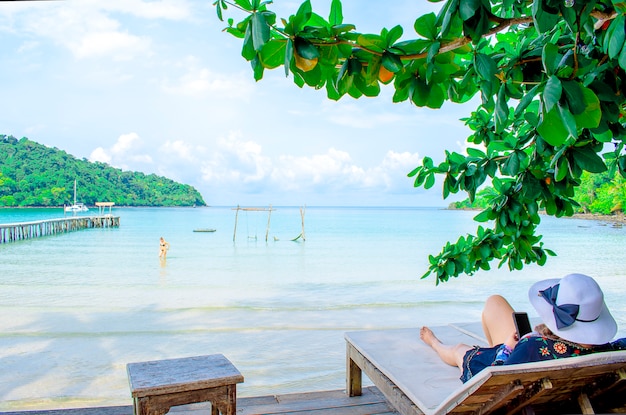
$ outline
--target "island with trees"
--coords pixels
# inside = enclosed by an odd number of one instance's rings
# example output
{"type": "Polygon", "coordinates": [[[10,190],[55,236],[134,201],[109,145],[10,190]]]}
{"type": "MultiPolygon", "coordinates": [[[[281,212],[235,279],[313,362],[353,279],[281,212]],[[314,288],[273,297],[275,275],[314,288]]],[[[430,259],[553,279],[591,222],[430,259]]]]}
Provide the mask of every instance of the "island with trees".
{"type": "Polygon", "coordinates": [[[90,162],[85,159],[81,160],[57,148],[50,148],[25,138],[18,139],[9,135],[0,135],[0,207],[54,207],[72,204],[74,195],[74,180],[78,183],[80,202],[93,206],[97,202],[113,202],[119,206],[206,206],[202,196],[193,186],[178,183],[170,179],[152,174],[147,175],[139,172],[123,171],[100,162],[90,162]]]}

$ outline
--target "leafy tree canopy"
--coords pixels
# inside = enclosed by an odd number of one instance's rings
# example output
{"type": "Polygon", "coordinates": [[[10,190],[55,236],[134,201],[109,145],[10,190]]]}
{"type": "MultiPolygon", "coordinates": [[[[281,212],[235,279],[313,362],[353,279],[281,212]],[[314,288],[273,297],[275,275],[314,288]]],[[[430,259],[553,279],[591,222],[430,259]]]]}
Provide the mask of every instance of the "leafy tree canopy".
{"type": "Polygon", "coordinates": [[[381,29],[380,33],[358,33],[354,24],[344,22],[341,0],[332,0],[329,17],[324,17],[314,12],[310,1],[304,1],[293,15],[280,20],[269,8],[272,2],[257,0],[218,0],[214,2],[219,19],[235,8],[243,12],[240,22],[228,17],[226,31],[243,40],[242,56],[251,63],[255,79],[260,81],[265,70],[282,66],[297,86],[324,89],[330,99],[337,100],[346,95],[356,98],[378,96],[384,83],[394,88],[393,102],[410,102],[420,107],[440,108],[445,101],[461,103],[480,96],[478,107],[464,120],[473,132],[466,140],[472,145],[466,154],[446,152],[444,161],[437,164],[429,156],[408,175],[415,179],[415,186],[433,187],[436,175],[443,176],[443,197],[464,190],[472,200],[482,184],[491,183],[497,193],[490,205],[474,218],[480,224],[475,235],[468,235],[446,245],[439,254],[430,256],[430,266],[425,275],[436,274],[437,282],[490,267],[493,261],[517,270],[530,263],[544,264],[550,251],[544,248],[538,230],[540,208],[557,217],[572,215],[576,206],[573,196],[583,172],[598,173],[608,170],[626,176],[625,133],[622,118],[626,96],[624,77],[626,66],[626,4],[615,0],[446,0],[439,13],[417,16],[413,28],[394,27],[381,29]],[[402,36],[411,31],[408,41],[402,36]]]}
{"type": "Polygon", "coordinates": [[[110,201],[122,206],[202,206],[206,205],[200,193],[191,186],[178,183],[164,177],[120,170],[99,162],[93,163],[86,160],[79,160],[63,151],[45,146],[24,138],[18,140],[13,136],[0,135],[0,207],[25,206],[60,206],[73,204],[74,179],[78,181],[78,201],[92,206],[97,201],[110,201]]]}
{"type": "MultiPolygon", "coordinates": [[[[626,178],[617,173],[611,176],[608,171],[603,173],[593,174],[586,172],[582,173],[580,185],[576,189],[573,199],[578,203],[574,213],[590,213],[605,217],[614,215],[623,218],[624,213],[626,213],[626,178]]],[[[467,198],[461,201],[453,202],[448,206],[452,209],[486,209],[491,205],[492,199],[499,196],[493,187],[487,186],[478,191],[473,201],[471,201],[467,198]]]]}

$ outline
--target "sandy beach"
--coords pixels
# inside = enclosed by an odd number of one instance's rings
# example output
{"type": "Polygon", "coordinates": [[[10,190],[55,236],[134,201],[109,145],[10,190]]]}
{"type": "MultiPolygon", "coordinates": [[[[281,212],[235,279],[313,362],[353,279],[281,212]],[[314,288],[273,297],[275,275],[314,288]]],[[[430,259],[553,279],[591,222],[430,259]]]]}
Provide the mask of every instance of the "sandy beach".
{"type": "Polygon", "coordinates": [[[577,219],[581,219],[602,221],[617,224],[626,224],[626,215],[620,213],[609,215],[605,215],[589,213],[577,213],[571,218],[577,219]]]}

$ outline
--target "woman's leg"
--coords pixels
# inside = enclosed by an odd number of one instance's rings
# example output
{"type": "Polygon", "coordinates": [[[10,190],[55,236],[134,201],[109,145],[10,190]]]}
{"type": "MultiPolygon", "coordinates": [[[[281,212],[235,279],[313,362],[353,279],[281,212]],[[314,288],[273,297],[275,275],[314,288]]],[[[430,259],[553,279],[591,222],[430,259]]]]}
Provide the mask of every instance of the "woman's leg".
{"type": "Polygon", "coordinates": [[[472,348],[469,346],[464,344],[450,345],[446,345],[441,342],[428,327],[422,327],[420,331],[420,338],[427,344],[435,350],[443,362],[453,366],[458,366],[462,371],[463,365],[463,358],[466,352],[472,348]]]}
{"type": "Polygon", "coordinates": [[[484,333],[490,346],[493,346],[504,343],[512,337],[516,331],[514,321],[512,315],[514,311],[506,299],[499,295],[493,295],[488,298],[485,304],[482,315],[482,324],[484,333]]]}

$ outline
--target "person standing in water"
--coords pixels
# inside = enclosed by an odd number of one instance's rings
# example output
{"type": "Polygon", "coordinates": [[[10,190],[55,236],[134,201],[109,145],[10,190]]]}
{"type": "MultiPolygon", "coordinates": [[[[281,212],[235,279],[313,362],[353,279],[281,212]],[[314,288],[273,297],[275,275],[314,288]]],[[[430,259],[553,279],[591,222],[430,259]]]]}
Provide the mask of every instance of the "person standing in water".
{"type": "Polygon", "coordinates": [[[159,257],[160,259],[165,260],[167,255],[167,251],[169,250],[170,246],[169,242],[168,242],[162,237],[160,237],[160,244],[159,257]]]}

